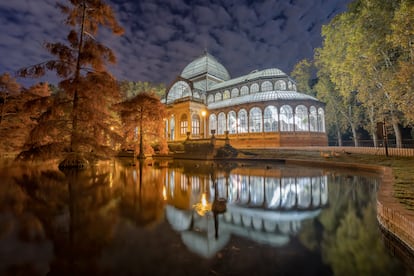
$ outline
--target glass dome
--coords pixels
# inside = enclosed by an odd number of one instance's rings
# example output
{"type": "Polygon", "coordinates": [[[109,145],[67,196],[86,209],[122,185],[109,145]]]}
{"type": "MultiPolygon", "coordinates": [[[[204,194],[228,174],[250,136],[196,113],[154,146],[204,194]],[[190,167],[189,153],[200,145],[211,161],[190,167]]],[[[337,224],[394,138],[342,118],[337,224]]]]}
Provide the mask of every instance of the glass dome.
{"type": "Polygon", "coordinates": [[[227,70],[221,63],[217,61],[217,59],[210,54],[206,52],[205,54],[188,64],[181,73],[181,77],[188,79],[190,79],[204,74],[208,74],[225,81],[230,79],[230,76],[227,70]]]}

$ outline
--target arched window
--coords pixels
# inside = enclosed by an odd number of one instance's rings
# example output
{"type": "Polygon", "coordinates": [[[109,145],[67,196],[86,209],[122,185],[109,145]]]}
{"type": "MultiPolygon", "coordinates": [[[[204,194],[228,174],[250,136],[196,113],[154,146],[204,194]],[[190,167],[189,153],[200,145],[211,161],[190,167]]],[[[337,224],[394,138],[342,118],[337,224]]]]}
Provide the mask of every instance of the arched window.
{"type": "Polygon", "coordinates": [[[264,132],[274,132],[278,131],[278,117],[277,108],[273,106],[267,106],[264,111],[264,132]]]}
{"type": "Polygon", "coordinates": [[[318,116],[317,120],[318,124],[318,132],[325,132],[325,123],[324,112],[323,108],[319,107],[321,108],[318,108],[318,116]]]}
{"type": "Polygon", "coordinates": [[[213,103],[214,101],[214,97],[211,93],[210,95],[208,95],[207,99],[207,103],[213,103]]]}
{"type": "Polygon", "coordinates": [[[222,99],[222,94],[219,92],[215,94],[215,102],[221,101],[222,99]]]}
{"type": "Polygon", "coordinates": [[[233,88],[231,91],[231,97],[234,98],[239,96],[239,90],[237,88],[233,88]]]}
{"type": "Polygon", "coordinates": [[[261,90],[262,92],[269,91],[273,90],[272,83],[269,81],[264,81],[261,85],[261,90]]]}
{"type": "Polygon", "coordinates": [[[195,91],[194,93],[193,91],[193,97],[196,98],[200,98],[200,96],[199,92],[195,91]]]}
{"type": "Polygon", "coordinates": [[[229,99],[230,97],[230,91],[229,90],[225,90],[223,94],[223,100],[229,99]]]}
{"type": "Polygon", "coordinates": [[[186,114],[182,114],[181,118],[180,119],[180,134],[182,135],[186,135],[186,134],[188,130],[188,121],[187,116],[186,114]]]}
{"type": "Polygon", "coordinates": [[[295,131],[307,131],[309,130],[309,126],[308,111],[306,106],[302,105],[298,105],[295,109],[295,131]]]}
{"type": "Polygon", "coordinates": [[[295,84],[294,85],[293,83],[292,88],[293,91],[297,91],[297,88],[295,84]]]}
{"type": "Polygon", "coordinates": [[[224,112],[220,112],[222,113],[219,113],[218,117],[217,134],[224,134],[224,132],[226,129],[226,116],[224,112]]]}
{"type": "Polygon", "coordinates": [[[262,132],[262,112],[260,108],[256,107],[255,107],[251,109],[249,113],[249,132],[262,132]]]}
{"type": "Polygon", "coordinates": [[[199,115],[195,114],[192,117],[192,134],[195,135],[199,135],[200,133],[200,119],[199,115]]]}
{"type": "Polygon", "coordinates": [[[247,133],[248,131],[248,119],[247,112],[245,109],[241,109],[238,113],[237,119],[238,121],[238,133],[247,133]]]}
{"type": "Polygon", "coordinates": [[[279,119],[280,123],[280,131],[292,131],[294,130],[293,123],[293,112],[292,108],[288,105],[283,105],[280,109],[279,119]]]}
{"type": "Polygon", "coordinates": [[[241,87],[240,91],[240,95],[243,96],[244,95],[248,95],[249,94],[249,90],[247,86],[242,86],[244,87],[241,87]]]}
{"type": "Polygon", "coordinates": [[[253,93],[255,93],[259,92],[259,85],[257,83],[253,83],[250,88],[251,95],[253,93]]]}
{"type": "Polygon", "coordinates": [[[286,90],[286,82],[282,80],[279,80],[275,82],[275,90],[286,90]]]}
{"type": "Polygon", "coordinates": [[[237,123],[236,112],[234,111],[230,111],[227,116],[227,121],[228,129],[230,134],[233,134],[237,132],[237,123]]]}
{"type": "Polygon", "coordinates": [[[174,140],[175,138],[175,120],[173,116],[170,120],[170,140],[174,140]]]}
{"type": "Polygon", "coordinates": [[[316,106],[311,106],[310,109],[309,120],[310,118],[310,131],[315,132],[319,131],[318,130],[317,121],[317,111],[315,107],[316,106]]]}
{"type": "Polygon", "coordinates": [[[292,90],[292,85],[293,85],[291,81],[288,81],[288,90],[292,90]]]}
{"type": "Polygon", "coordinates": [[[184,81],[178,81],[172,86],[168,92],[167,97],[167,101],[168,103],[172,102],[177,99],[185,97],[190,96],[191,92],[191,89],[189,85],[184,81]]]}
{"type": "Polygon", "coordinates": [[[210,135],[212,130],[216,131],[217,129],[217,118],[215,114],[210,114],[209,119],[209,133],[210,135]]]}

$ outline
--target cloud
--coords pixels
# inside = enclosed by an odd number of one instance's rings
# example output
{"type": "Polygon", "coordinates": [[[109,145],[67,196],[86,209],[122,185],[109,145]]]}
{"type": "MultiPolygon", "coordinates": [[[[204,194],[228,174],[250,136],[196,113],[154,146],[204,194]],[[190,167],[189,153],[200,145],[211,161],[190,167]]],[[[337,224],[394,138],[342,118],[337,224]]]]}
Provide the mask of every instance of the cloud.
{"type": "MultiPolygon", "coordinates": [[[[175,0],[171,1],[155,0],[107,0],[113,9],[118,20],[125,29],[125,34],[121,37],[112,36],[108,31],[101,31],[98,39],[115,51],[119,63],[109,67],[112,73],[119,79],[138,81],[149,81],[168,84],[176,78],[187,64],[202,54],[205,49],[217,57],[235,78],[252,70],[276,67],[289,74],[295,63],[304,58],[312,58],[314,48],[321,46],[320,31],[322,24],[326,24],[336,14],[345,10],[349,0],[330,1],[320,0],[304,0],[290,1],[280,0],[258,1],[195,1],[175,0]]],[[[15,71],[19,68],[47,60],[51,57],[43,47],[45,41],[64,41],[68,30],[63,24],[63,17],[55,7],[55,0],[33,1],[27,0],[0,1],[0,74],[15,71]]],[[[57,80],[49,74],[44,80],[57,80]]]]}

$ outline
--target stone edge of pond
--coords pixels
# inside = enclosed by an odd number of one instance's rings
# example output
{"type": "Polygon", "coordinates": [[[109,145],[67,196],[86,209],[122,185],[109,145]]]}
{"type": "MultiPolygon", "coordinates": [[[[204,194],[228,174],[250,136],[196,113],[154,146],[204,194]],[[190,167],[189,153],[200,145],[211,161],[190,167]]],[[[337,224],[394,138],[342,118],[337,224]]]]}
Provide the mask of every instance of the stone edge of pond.
{"type": "Polygon", "coordinates": [[[315,166],[323,166],[335,168],[356,169],[361,169],[366,172],[377,173],[381,178],[381,184],[377,193],[377,220],[381,228],[389,234],[390,234],[410,251],[412,256],[414,253],[414,212],[405,208],[393,195],[394,193],[394,186],[393,188],[394,178],[392,168],[384,166],[378,165],[354,163],[310,160],[290,159],[285,159],[286,164],[308,165],[315,166]]]}

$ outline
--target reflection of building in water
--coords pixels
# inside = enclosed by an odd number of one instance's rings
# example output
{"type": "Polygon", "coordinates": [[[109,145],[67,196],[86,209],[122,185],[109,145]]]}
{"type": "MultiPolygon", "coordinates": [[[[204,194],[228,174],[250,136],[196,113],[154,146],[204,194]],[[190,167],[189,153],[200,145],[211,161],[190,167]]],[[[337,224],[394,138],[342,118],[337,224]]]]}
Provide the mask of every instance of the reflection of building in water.
{"type": "Polygon", "coordinates": [[[210,257],[224,247],[232,235],[242,236],[258,242],[276,246],[281,246],[288,243],[291,237],[300,231],[301,221],[314,218],[319,214],[321,209],[328,204],[328,196],[327,177],[317,170],[305,170],[271,169],[237,168],[230,173],[216,172],[213,177],[207,174],[187,174],[179,170],[169,170],[166,175],[165,184],[167,205],[166,214],[168,220],[174,230],[181,232],[182,239],[188,248],[202,256],[210,257]],[[227,203],[226,212],[220,216],[214,216],[215,214],[211,209],[212,203],[218,199],[224,199],[227,203]],[[207,198],[207,202],[203,202],[203,198],[207,198]],[[213,181],[212,177],[217,185],[213,185],[213,181]],[[214,218],[218,218],[215,224],[214,218]]]}

